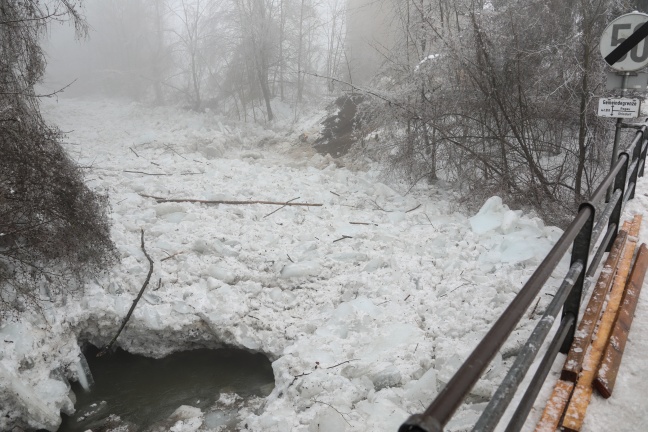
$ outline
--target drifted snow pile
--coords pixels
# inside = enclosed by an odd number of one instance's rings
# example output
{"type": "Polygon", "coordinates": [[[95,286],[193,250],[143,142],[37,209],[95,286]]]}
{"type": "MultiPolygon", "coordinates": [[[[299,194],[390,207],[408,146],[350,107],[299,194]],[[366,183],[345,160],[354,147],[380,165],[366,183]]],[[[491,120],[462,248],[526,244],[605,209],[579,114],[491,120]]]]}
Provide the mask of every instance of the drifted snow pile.
{"type": "MultiPolygon", "coordinates": [[[[355,172],[336,166],[331,160],[283,141],[279,133],[224,124],[209,114],[194,114],[167,108],[153,109],[134,104],[62,100],[45,108],[48,119],[69,131],[68,148],[87,169],[90,186],[109,193],[113,212],[113,234],[122,262],[104,278],[90,283],[84,296],[34,317],[32,322],[10,323],[0,329],[0,375],[6,392],[26,395],[0,407],[0,429],[7,413],[29,419],[31,426],[52,428],[52,414],[72,409],[63,376],[76,377],[78,357],[77,337],[101,346],[111,338],[146,276],[149,265],[139,246],[140,230],[144,229],[147,250],[156,263],[152,281],[118,343],[131,352],[156,356],[187,348],[227,344],[267,354],[272,360],[277,385],[261,411],[240,410],[238,428],[253,431],[395,431],[410,413],[422,411],[487,331],[559,236],[560,231],[505,207],[498,197],[491,198],[473,218],[452,211],[454,196],[446,190],[422,189],[403,195],[398,184],[385,185],[377,171],[355,172]],[[142,195],[209,200],[253,200],[321,203],[321,207],[288,206],[270,214],[280,206],[159,203],[142,195]],[[271,148],[259,148],[257,142],[273,142],[271,148]]],[[[475,419],[550,298],[542,295],[534,314],[528,314],[474,391],[468,404],[448,427],[459,431],[475,419]]],[[[173,430],[212,430],[199,414],[195,420],[173,430]]],[[[554,287],[566,271],[563,264],[548,285],[554,287]]]]}

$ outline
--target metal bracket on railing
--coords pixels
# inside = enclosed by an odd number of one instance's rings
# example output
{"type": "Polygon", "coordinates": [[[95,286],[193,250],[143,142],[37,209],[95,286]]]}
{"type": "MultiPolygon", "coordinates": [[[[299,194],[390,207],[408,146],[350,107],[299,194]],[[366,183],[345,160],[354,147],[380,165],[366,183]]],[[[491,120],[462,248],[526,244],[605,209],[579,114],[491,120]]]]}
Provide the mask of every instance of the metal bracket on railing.
{"type": "MultiPolygon", "coordinates": [[[[583,270],[579,275],[574,286],[564,304],[562,316],[562,320],[565,320],[570,314],[575,317],[579,317],[579,311],[584,283],[586,274],[590,249],[590,245],[595,218],[596,208],[594,204],[590,202],[585,202],[580,205],[579,212],[590,212],[587,220],[580,230],[573,243],[570,266],[577,262],[581,262],[583,266],[583,270]]],[[[575,326],[572,326],[560,349],[560,353],[568,353],[574,337],[575,331],[575,326]]]]}

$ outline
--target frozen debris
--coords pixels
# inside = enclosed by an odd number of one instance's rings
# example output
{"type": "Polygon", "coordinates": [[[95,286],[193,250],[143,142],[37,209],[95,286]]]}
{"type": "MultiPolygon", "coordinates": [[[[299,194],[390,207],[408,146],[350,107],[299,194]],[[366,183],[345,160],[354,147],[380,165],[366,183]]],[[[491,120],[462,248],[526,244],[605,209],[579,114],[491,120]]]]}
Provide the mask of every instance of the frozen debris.
{"type": "MultiPolygon", "coordinates": [[[[96,157],[103,169],[147,171],[150,161],[181,173],[203,168],[205,175],[139,176],[133,180],[100,172],[92,186],[111,192],[113,226],[112,235],[123,261],[104,278],[91,283],[80,301],[72,300],[47,314],[47,332],[38,315],[0,329],[0,364],[20,379],[53,422],[68,398],[64,383],[48,382],[50,370],[79,361],[71,326],[96,344],[106,343],[127,311],[147,269],[135,235],[145,227],[156,262],[181,250],[186,252],[160,263],[153,280],[162,285],[138,307],[120,342],[127,349],[158,357],[178,349],[228,344],[266,353],[272,359],[276,385],[254,408],[240,408],[237,401],[222,415],[207,407],[200,428],[223,427],[253,431],[318,430],[393,432],[409,414],[423,409],[455,371],[533,271],[533,267],[562,232],[504,205],[494,196],[471,218],[453,211],[451,192],[431,196],[415,187],[406,198],[399,195],[401,185],[389,183],[374,170],[354,171],[332,164],[330,158],[308,156],[292,166],[294,155],[259,149],[256,144],[268,134],[261,129],[232,127],[225,137],[219,118],[169,108],[150,110],[145,107],[132,108],[115,101],[90,102],[61,99],[58,104],[43,102],[49,119],[86,146],[79,162],[90,165],[96,157]],[[160,203],[136,194],[156,196],[194,196],[216,201],[300,197],[300,201],[325,204],[319,207],[290,207],[264,219],[271,209],[260,205],[233,206],[160,203]],[[142,157],[135,157],[128,148],[153,129],[159,142],[172,143],[177,154],[162,146],[147,144],[135,149],[142,157]],[[199,150],[211,140],[224,148],[223,157],[209,159],[199,150]],[[252,149],[264,158],[240,158],[241,147],[252,149]],[[41,392],[41,384],[47,384],[51,391],[41,392]]],[[[490,397],[519,346],[516,338],[473,392],[473,399],[490,397]]],[[[645,361],[635,359],[623,364],[631,369],[638,389],[646,388],[645,361]]],[[[460,408],[454,430],[460,430],[478,412],[479,404],[460,408]]],[[[197,426],[200,416],[187,415],[166,426],[188,431],[197,426]]],[[[645,407],[627,403],[628,419],[640,419],[645,407]]],[[[0,429],[7,429],[8,404],[0,400],[0,429]]],[[[522,337],[536,322],[525,319],[515,331],[522,337]]],[[[548,292],[554,292],[561,279],[550,278],[548,292]]],[[[555,273],[564,276],[568,263],[561,263],[555,273]]],[[[614,426],[602,419],[608,430],[616,430],[614,426]]],[[[590,425],[589,432],[606,430],[590,425]]]]}

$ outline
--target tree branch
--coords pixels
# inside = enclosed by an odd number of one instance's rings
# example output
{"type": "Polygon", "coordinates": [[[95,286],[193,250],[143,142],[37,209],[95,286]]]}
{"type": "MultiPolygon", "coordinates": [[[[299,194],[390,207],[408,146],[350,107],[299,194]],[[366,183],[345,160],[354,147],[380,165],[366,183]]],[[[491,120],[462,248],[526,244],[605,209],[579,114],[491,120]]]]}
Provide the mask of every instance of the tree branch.
{"type": "Polygon", "coordinates": [[[247,201],[225,200],[205,200],[186,198],[173,199],[148,195],[144,194],[138,194],[143,197],[155,199],[158,203],[167,202],[184,202],[208,204],[223,204],[236,205],[259,204],[271,205],[292,206],[323,206],[323,204],[315,203],[308,203],[290,202],[292,201],[284,202],[253,200],[247,201]]]}
{"type": "Polygon", "coordinates": [[[149,263],[149,271],[144,283],[122,323],[118,331],[111,341],[105,346],[101,350],[97,355],[98,358],[106,354],[111,348],[116,341],[122,331],[126,325],[145,290],[149,283],[153,270],[153,261],[147,252],[145,248],[144,237],[144,231],[142,228],[141,233],[141,248],[143,252],[149,263]]]}

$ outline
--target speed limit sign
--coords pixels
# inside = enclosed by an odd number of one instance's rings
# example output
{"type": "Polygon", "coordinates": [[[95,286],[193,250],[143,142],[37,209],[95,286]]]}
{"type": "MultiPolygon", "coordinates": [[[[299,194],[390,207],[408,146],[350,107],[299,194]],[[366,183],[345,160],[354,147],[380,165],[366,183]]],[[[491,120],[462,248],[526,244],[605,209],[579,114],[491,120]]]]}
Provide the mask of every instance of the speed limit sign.
{"type": "Polygon", "coordinates": [[[638,70],[648,65],[648,44],[645,39],[648,37],[648,14],[634,12],[622,16],[614,20],[607,26],[602,35],[600,41],[600,50],[602,55],[605,60],[613,69],[626,72],[638,70]]]}

